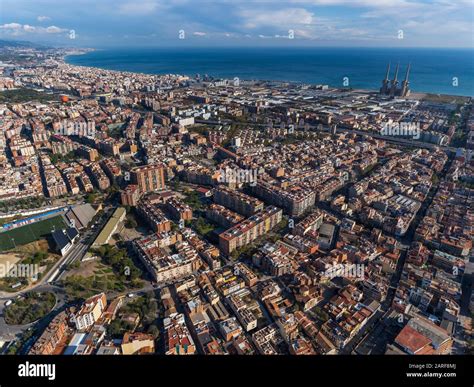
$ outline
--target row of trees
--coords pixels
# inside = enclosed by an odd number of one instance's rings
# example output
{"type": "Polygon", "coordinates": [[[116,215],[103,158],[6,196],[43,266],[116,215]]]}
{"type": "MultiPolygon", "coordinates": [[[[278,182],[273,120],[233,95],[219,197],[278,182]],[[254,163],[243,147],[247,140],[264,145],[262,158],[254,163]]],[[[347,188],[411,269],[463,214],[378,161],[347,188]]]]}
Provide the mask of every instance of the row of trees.
{"type": "Polygon", "coordinates": [[[44,197],[32,197],[30,198],[15,199],[14,201],[8,201],[0,202],[0,211],[7,212],[19,209],[27,209],[40,207],[46,203],[44,197]]]}

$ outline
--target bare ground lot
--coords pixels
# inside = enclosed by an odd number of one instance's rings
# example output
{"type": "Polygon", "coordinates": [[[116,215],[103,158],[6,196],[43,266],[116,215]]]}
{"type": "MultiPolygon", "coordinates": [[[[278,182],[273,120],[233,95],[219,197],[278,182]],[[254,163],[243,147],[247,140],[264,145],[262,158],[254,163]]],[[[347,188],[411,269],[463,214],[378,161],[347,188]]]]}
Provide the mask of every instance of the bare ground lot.
{"type": "MultiPolygon", "coordinates": [[[[7,268],[9,265],[13,265],[20,261],[24,256],[21,254],[13,252],[8,252],[10,253],[1,253],[0,256],[0,265],[3,267],[7,268]]],[[[6,272],[5,270],[0,270],[0,278],[1,278],[5,277],[7,273],[6,272]]]]}
{"type": "MultiPolygon", "coordinates": [[[[52,251],[51,247],[46,239],[40,239],[18,247],[0,254],[0,265],[7,265],[7,261],[11,264],[28,263],[38,264],[38,273],[41,276],[48,272],[57,260],[61,258],[56,252],[52,251]],[[36,260],[31,259],[38,253],[43,254],[43,256],[36,260]]],[[[0,276],[0,291],[12,292],[13,291],[25,290],[30,286],[34,285],[34,281],[30,278],[15,278],[3,276],[0,276]],[[16,284],[21,283],[20,287],[12,288],[12,285],[16,284]]]]}
{"type": "Polygon", "coordinates": [[[99,270],[102,264],[101,264],[100,260],[96,259],[95,260],[85,261],[87,262],[82,262],[79,267],[71,269],[65,274],[63,278],[65,279],[69,277],[75,276],[86,277],[92,277],[94,276],[96,271],[99,270]]]}

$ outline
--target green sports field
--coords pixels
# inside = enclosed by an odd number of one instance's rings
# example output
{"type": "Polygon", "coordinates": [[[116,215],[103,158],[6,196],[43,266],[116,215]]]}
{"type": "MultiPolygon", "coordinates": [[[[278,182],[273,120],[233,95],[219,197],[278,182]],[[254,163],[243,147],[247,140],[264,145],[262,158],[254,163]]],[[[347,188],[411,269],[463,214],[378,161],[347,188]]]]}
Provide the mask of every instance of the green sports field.
{"type": "Polygon", "coordinates": [[[59,215],[39,222],[24,226],[5,232],[0,233],[0,251],[10,250],[18,246],[26,244],[45,237],[51,233],[54,228],[57,230],[65,227],[66,225],[64,218],[59,215]]]}

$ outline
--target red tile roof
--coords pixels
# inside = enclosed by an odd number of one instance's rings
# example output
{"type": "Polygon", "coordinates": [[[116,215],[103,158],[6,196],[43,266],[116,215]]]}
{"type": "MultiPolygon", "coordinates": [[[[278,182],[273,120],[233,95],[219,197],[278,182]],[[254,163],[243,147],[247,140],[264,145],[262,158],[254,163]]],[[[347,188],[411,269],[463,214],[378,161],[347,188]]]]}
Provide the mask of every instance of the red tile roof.
{"type": "Polygon", "coordinates": [[[407,349],[413,353],[417,353],[418,352],[431,343],[430,339],[424,336],[414,329],[407,325],[402,330],[396,338],[395,340],[398,344],[407,349]]]}

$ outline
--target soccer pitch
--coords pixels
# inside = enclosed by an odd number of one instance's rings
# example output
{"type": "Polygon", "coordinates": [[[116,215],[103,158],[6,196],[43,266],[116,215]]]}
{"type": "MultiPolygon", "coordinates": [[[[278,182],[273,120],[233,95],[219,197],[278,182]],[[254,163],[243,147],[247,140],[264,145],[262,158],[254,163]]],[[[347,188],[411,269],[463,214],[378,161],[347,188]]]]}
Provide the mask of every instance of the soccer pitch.
{"type": "Polygon", "coordinates": [[[38,222],[17,228],[6,232],[0,233],[0,251],[10,250],[18,246],[26,244],[45,237],[51,233],[53,229],[57,230],[66,227],[65,219],[61,216],[56,216],[38,222]]]}

